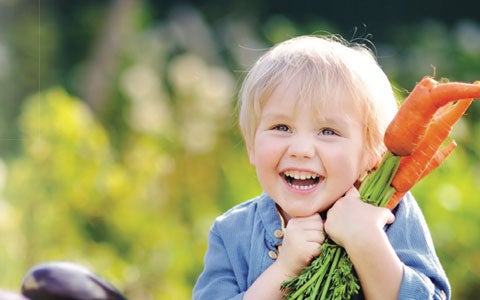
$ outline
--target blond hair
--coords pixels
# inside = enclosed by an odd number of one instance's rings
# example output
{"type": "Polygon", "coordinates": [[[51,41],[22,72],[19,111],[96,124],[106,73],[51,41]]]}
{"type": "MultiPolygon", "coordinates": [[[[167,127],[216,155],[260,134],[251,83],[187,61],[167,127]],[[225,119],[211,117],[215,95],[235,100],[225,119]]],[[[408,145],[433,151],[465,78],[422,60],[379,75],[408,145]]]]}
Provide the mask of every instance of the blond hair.
{"type": "Polygon", "coordinates": [[[253,141],[263,106],[265,102],[279,85],[287,84],[293,80],[297,80],[300,85],[300,91],[297,101],[313,105],[311,110],[320,114],[324,105],[330,106],[339,104],[331,100],[348,101],[363,115],[363,123],[367,149],[374,159],[379,160],[385,151],[383,140],[384,132],[396,113],[398,106],[390,82],[378,64],[374,56],[368,48],[357,44],[349,44],[338,36],[323,37],[315,36],[300,36],[283,42],[272,48],[257,61],[245,77],[239,95],[239,124],[247,147],[253,147],[253,141]],[[333,97],[339,90],[346,93],[348,99],[333,97]]]}

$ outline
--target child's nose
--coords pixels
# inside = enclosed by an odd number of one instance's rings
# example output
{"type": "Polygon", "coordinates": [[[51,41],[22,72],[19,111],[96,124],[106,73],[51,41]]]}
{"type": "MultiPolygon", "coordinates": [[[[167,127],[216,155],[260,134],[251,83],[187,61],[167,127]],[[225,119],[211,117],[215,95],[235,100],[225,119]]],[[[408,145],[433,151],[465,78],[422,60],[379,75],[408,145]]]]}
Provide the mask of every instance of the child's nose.
{"type": "Polygon", "coordinates": [[[315,153],[315,149],[313,141],[309,138],[303,137],[295,137],[297,138],[293,138],[292,142],[289,148],[289,156],[295,158],[309,158],[313,157],[315,153]]]}

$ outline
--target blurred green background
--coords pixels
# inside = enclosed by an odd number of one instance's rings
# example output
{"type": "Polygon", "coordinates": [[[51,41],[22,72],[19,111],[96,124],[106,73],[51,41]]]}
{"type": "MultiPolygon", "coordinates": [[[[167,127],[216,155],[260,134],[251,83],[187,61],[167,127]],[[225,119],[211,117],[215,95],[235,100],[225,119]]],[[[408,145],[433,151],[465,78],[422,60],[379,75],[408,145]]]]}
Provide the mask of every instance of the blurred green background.
{"type": "MultiPolygon", "coordinates": [[[[215,217],[230,207],[260,193],[254,171],[248,163],[236,122],[236,93],[244,73],[266,48],[293,35],[330,32],[340,34],[349,40],[371,40],[374,51],[401,98],[425,75],[470,82],[480,79],[480,4],[475,1],[307,1],[264,0],[260,1],[153,1],[118,0],[106,1],[0,0],[0,288],[18,290],[25,271],[37,263],[53,260],[71,260],[87,266],[109,280],[131,299],[189,299],[194,282],[202,267],[208,231],[215,217]]],[[[450,279],[455,299],[477,299],[480,286],[480,138],[480,105],[475,102],[453,132],[459,147],[444,164],[413,190],[430,226],[438,253],[450,279]]]]}

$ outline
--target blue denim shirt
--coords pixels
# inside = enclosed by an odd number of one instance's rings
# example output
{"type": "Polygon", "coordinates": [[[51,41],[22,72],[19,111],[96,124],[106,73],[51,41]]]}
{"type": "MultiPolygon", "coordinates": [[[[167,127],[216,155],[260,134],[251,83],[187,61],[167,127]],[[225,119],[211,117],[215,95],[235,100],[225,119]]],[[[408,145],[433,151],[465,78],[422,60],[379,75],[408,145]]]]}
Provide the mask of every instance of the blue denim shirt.
{"type": "MultiPolygon", "coordinates": [[[[216,219],[209,233],[209,244],[205,257],[204,268],[195,285],[193,292],[193,300],[242,299],[245,292],[252,284],[274,261],[277,248],[282,242],[281,235],[275,235],[275,231],[283,228],[274,201],[265,193],[258,197],[238,205],[234,207],[216,219]]],[[[386,233],[397,254],[404,265],[402,283],[398,299],[450,299],[450,288],[448,280],[436,254],[429,230],[422,214],[415,200],[411,194],[407,194],[394,211],[395,217],[395,222],[386,228],[386,233]]],[[[356,299],[363,299],[361,292],[356,299]]]]}

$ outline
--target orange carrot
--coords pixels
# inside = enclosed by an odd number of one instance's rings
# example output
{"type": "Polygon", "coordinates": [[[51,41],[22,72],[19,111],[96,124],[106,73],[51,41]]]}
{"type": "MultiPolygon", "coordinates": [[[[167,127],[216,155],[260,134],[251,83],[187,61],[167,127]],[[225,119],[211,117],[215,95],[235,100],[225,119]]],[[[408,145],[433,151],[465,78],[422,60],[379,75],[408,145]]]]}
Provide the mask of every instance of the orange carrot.
{"type": "MultiPolygon", "coordinates": [[[[434,157],[430,161],[426,169],[424,169],[421,175],[415,183],[412,183],[412,186],[422,179],[427,175],[437,168],[456,147],[455,141],[451,141],[445,147],[435,153],[434,157]]],[[[391,210],[393,210],[400,201],[407,191],[401,191],[403,192],[396,191],[389,201],[385,207],[391,210]]]]}
{"type": "Polygon", "coordinates": [[[459,99],[480,98],[478,91],[480,85],[480,81],[477,81],[472,84],[470,83],[457,82],[437,83],[431,91],[431,97],[437,107],[440,107],[449,102],[455,100],[459,99]]]}
{"type": "Polygon", "coordinates": [[[439,110],[434,116],[416,150],[411,155],[402,157],[396,174],[392,181],[392,184],[398,192],[405,192],[412,188],[415,183],[419,181],[424,171],[428,166],[435,154],[443,143],[448,137],[454,125],[465,112],[472,103],[473,99],[465,99],[448,106],[448,109],[439,110]]]}
{"type": "Polygon", "coordinates": [[[440,84],[431,77],[424,77],[415,87],[401,106],[395,117],[385,132],[384,140],[385,144],[390,151],[396,155],[403,156],[410,155],[419,145],[432,118],[438,109],[450,102],[455,100],[467,98],[480,98],[480,82],[476,82],[472,84],[456,82],[444,83],[440,84]]]}
{"type": "Polygon", "coordinates": [[[419,179],[419,181],[438,167],[453,151],[457,146],[456,142],[453,140],[440,150],[436,152],[432,159],[430,161],[427,167],[423,172],[419,179]]]}

